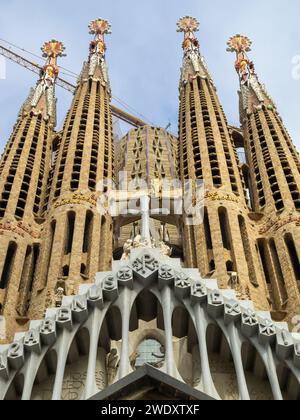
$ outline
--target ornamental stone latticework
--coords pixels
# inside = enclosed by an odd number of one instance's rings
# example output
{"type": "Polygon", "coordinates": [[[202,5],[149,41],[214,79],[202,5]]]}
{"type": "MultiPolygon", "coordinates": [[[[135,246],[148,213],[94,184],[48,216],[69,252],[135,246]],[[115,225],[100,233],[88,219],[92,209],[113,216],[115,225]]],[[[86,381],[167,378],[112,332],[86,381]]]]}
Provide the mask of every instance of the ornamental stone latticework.
{"type": "Polygon", "coordinates": [[[139,126],[120,139],[114,136],[111,105],[112,91],[106,57],[107,46],[106,35],[111,34],[111,24],[105,19],[94,19],[89,26],[91,40],[88,56],[77,82],[73,100],[61,131],[56,131],[56,106],[55,87],[59,77],[58,59],[64,55],[64,44],[56,40],[47,41],[42,48],[45,63],[36,86],[30,93],[20,111],[16,124],[0,161],[0,400],[84,400],[131,399],[242,400],[300,400],[300,335],[294,322],[300,319],[300,158],[274,103],[258,76],[253,63],[248,56],[252,44],[249,38],[239,35],[229,38],[228,51],[237,53],[235,66],[240,82],[240,128],[232,127],[228,123],[197,37],[201,25],[195,17],[185,16],[177,22],[177,31],[183,34],[183,60],[179,84],[179,128],[177,136],[152,125],[139,126]]]}

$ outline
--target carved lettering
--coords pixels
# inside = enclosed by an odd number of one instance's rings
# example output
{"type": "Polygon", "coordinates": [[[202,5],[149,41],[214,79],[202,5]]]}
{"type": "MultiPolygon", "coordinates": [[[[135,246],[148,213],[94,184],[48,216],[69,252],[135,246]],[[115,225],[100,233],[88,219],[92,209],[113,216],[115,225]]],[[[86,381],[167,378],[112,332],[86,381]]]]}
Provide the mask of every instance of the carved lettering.
{"type": "Polygon", "coordinates": [[[56,331],[56,326],[54,321],[50,319],[47,319],[43,321],[40,332],[43,334],[51,334],[56,331]]]}

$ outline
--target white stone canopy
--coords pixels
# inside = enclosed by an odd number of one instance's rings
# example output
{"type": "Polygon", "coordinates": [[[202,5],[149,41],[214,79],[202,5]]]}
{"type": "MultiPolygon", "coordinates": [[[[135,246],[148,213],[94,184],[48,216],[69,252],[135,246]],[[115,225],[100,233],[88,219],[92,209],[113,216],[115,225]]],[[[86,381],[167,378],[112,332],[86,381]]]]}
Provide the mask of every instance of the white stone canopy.
{"type": "MultiPolygon", "coordinates": [[[[71,346],[76,335],[84,328],[89,332],[88,344],[87,365],[84,387],[80,395],[80,399],[88,399],[99,393],[95,373],[96,369],[98,345],[103,324],[109,310],[116,307],[121,316],[121,351],[115,381],[123,379],[133,371],[130,356],[129,344],[131,327],[131,311],[136,300],[143,291],[147,290],[153,294],[161,305],[163,318],[165,341],[165,361],[161,371],[178,380],[183,381],[174,361],[172,319],[176,308],[182,308],[186,310],[196,331],[201,367],[201,381],[194,388],[213,398],[221,399],[214,384],[210,365],[207,344],[207,330],[210,325],[215,325],[221,329],[228,344],[235,369],[239,396],[243,401],[250,398],[242,356],[242,347],[245,342],[251,344],[260,356],[275,400],[283,400],[282,379],[278,371],[278,366],[284,366],[285,375],[291,375],[296,382],[295,396],[300,396],[300,335],[289,332],[286,324],[272,322],[270,313],[262,312],[255,312],[252,301],[238,301],[233,290],[219,290],[216,280],[204,280],[196,269],[183,269],[180,260],[168,258],[157,249],[132,249],[129,261],[114,261],[112,273],[97,273],[94,284],[83,285],[78,296],[72,297],[64,297],[62,307],[48,310],[43,320],[31,322],[28,333],[17,333],[13,344],[0,347],[0,400],[11,399],[9,391],[17,379],[19,399],[30,400],[39,370],[47,354],[52,350],[56,352],[57,360],[53,385],[49,391],[53,400],[61,400],[63,383],[71,346]]],[[[112,321],[119,324],[119,318],[112,321]]]]}

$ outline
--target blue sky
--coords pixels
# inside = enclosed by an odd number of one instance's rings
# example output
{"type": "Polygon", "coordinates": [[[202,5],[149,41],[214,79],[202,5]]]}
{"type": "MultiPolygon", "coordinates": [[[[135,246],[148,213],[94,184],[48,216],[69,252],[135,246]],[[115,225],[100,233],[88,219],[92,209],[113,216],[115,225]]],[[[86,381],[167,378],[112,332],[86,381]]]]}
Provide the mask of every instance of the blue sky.
{"type": "MultiPolygon", "coordinates": [[[[230,123],[239,125],[237,92],[238,80],[234,68],[234,55],[226,52],[226,43],[229,37],[237,33],[248,35],[253,40],[253,50],[250,54],[256,65],[256,70],[277,104],[280,112],[299,150],[300,146],[300,81],[292,78],[292,58],[300,54],[300,0],[253,0],[249,2],[239,2],[235,0],[212,0],[210,2],[199,0],[86,0],[81,2],[68,0],[52,0],[48,2],[33,0],[0,0],[1,9],[0,20],[0,37],[37,54],[44,41],[54,38],[64,41],[68,56],[60,61],[61,65],[77,73],[81,71],[82,63],[87,57],[90,38],[87,27],[90,20],[101,17],[111,20],[113,33],[107,40],[108,48],[107,57],[113,94],[125,101],[154,124],[163,127],[172,122],[171,131],[177,133],[178,107],[178,83],[182,58],[182,34],[176,33],[176,23],[179,17],[188,14],[197,17],[201,24],[199,35],[201,48],[218,89],[219,95],[230,123]]],[[[0,150],[2,150],[10,134],[20,106],[28,94],[29,88],[35,84],[37,76],[16,65],[7,61],[7,79],[0,81],[0,150]]],[[[58,129],[62,124],[65,113],[71,101],[71,95],[58,87],[58,129]]]]}

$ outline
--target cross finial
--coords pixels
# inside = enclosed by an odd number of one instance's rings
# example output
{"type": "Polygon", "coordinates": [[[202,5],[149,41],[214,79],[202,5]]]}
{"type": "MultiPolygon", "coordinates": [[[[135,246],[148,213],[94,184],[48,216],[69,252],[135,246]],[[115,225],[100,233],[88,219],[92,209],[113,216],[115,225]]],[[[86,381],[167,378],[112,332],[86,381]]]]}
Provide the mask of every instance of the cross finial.
{"type": "Polygon", "coordinates": [[[230,52],[235,52],[238,54],[242,52],[247,52],[251,51],[252,42],[248,37],[238,34],[230,38],[227,44],[228,46],[227,51],[230,52]]]}
{"type": "Polygon", "coordinates": [[[111,25],[108,21],[101,18],[99,18],[93,21],[89,24],[90,34],[97,35],[111,34],[111,25]]]}
{"type": "Polygon", "coordinates": [[[182,32],[186,33],[191,32],[195,32],[199,31],[200,24],[198,20],[195,18],[190,16],[186,16],[181,18],[180,18],[177,24],[178,30],[177,28],[177,32],[182,32]]]}
{"type": "Polygon", "coordinates": [[[54,40],[50,40],[52,41],[45,42],[41,49],[43,53],[43,57],[51,59],[56,59],[57,57],[61,57],[66,56],[65,52],[64,54],[65,48],[64,44],[60,41],[54,40]]]}

